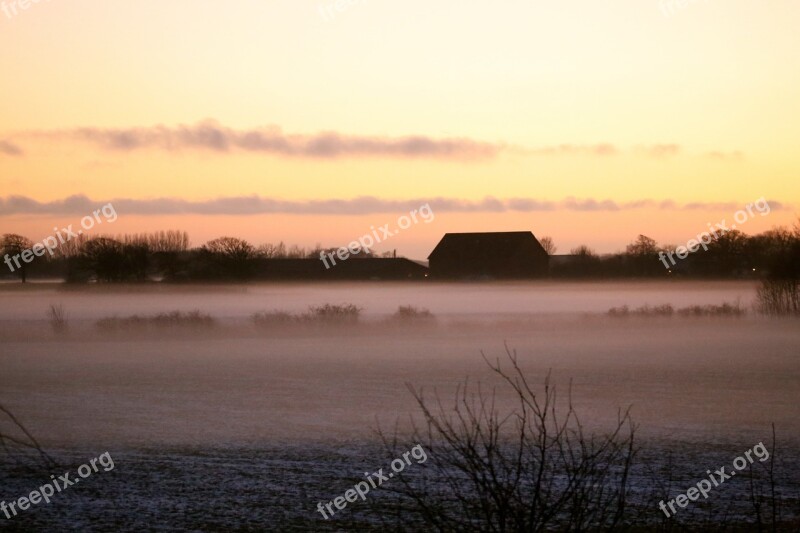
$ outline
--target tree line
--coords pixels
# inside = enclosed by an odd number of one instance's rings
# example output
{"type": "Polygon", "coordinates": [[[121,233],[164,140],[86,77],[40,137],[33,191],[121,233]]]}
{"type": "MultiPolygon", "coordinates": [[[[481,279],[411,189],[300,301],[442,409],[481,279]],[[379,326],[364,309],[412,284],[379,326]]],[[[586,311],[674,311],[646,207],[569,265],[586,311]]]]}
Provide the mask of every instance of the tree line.
{"type": "MultiPolygon", "coordinates": [[[[651,277],[736,278],[748,277],[763,278],[788,278],[797,279],[800,275],[800,220],[793,229],[778,227],[752,236],[735,229],[719,234],[697,249],[681,258],[674,253],[679,247],[672,245],[660,245],[653,239],[641,234],[621,252],[601,256],[585,244],[572,249],[568,260],[562,262],[551,260],[550,274],[554,277],[577,278],[651,277]]],[[[545,248],[552,257],[555,250],[551,239],[543,238],[545,248]]]]}
{"type": "MultiPolygon", "coordinates": [[[[2,272],[6,276],[17,276],[23,283],[29,276],[61,278],[71,282],[140,282],[148,280],[181,281],[226,280],[245,280],[257,278],[269,259],[318,259],[323,252],[335,252],[337,248],[287,246],[282,242],[257,246],[243,239],[232,237],[222,237],[211,240],[198,247],[191,247],[188,232],[172,230],[149,233],[97,236],[82,235],[61,244],[50,253],[43,253],[29,262],[18,261],[20,268],[2,272]]],[[[743,277],[800,279],[800,222],[792,229],[779,227],[751,236],[737,230],[718,234],[708,243],[686,257],[673,263],[666,260],[666,254],[675,251],[675,246],[661,246],[653,239],[641,234],[621,252],[601,256],[585,245],[574,248],[566,258],[554,255],[557,249],[552,238],[546,237],[539,240],[550,256],[550,275],[555,278],[692,277],[724,278],[743,277]]],[[[0,253],[3,257],[21,254],[34,246],[30,239],[16,234],[4,234],[0,240],[0,253]]],[[[350,256],[361,259],[393,256],[391,252],[378,255],[366,249],[350,256]]]]}
{"type": "MultiPolygon", "coordinates": [[[[211,240],[198,247],[191,247],[188,232],[171,230],[149,233],[91,236],[81,235],[62,244],[49,253],[34,257],[32,261],[10,261],[12,269],[3,270],[3,274],[16,276],[24,283],[30,275],[62,278],[69,282],[84,282],[92,280],[104,282],[139,282],[149,280],[181,281],[198,280],[246,280],[255,277],[266,259],[288,259],[319,258],[322,252],[335,252],[338,248],[287,246],[284,242],[263,244],[258,247],[243,239],[232,237],[222,237],[211,240]]],[[[34,242],[22,235],[6,233],[0,239],[0,255],[13,257],[33,248],[34,242]]],[[[391,257],[391,252],[378,255],[366,249],[350,257],[362,258],[391,257]]]]}

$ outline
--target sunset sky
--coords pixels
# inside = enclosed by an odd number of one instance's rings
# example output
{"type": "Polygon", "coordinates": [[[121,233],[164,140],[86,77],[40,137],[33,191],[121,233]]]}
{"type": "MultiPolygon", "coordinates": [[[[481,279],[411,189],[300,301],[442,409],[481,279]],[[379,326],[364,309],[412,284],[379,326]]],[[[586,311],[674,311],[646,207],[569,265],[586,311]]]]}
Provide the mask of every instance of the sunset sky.
{"type": "Polygon", "coordinates": [[[749,220],[739,228],[749,233],[794,223],[800,210],[800,3],[795,1],[689,0],[685,6],[656,0],[580,1],[344,0],[340,11],[331,0],[248,0],[225,2],[198,0],[43,0],[21,10],[17,0],[0,0],[0,233],[17,232],[37,240],[113,200],[119,219],[101,230],[115,233],[185,228],[196,246],[221,235],[241,236],[257,244],[282,240],[290,244],[340,246],[428,202],[436,220],[410,227],[376,249],[424,259],[445,232],[523,230],[553,237],[561,254],[584,242],[602,253],[621,249],[641,232],[664,244],[680,244],[761,197],[770,201],[772,213],[749,220]]]}

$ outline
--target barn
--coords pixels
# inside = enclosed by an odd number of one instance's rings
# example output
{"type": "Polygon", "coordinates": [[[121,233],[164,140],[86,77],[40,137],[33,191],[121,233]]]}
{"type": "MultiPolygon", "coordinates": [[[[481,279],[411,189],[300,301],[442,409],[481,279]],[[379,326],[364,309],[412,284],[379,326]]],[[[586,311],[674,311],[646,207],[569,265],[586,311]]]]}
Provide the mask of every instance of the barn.
{"type": "Polygon", "coordinates": [[[542,277],[548,273],[549,256],[532,232],[528,231],[510,232],[460,233],[446,233],[428,257],[429,261],[430,277],[437,279],[520,279],[542,277]]]}

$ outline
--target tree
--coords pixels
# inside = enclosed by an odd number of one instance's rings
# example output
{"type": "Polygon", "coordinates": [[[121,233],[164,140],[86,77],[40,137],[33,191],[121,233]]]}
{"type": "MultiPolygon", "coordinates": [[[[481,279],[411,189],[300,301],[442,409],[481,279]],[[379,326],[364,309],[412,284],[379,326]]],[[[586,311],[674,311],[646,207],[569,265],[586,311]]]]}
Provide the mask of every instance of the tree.
{"type": "Polygon", "coordinates": [[[201,249],[201,253],[211,260],[215,270],[207,273],[212,277],[231,277],[237,279],[245,279],[251,275],[255,267],[255,260],[259,257],[256,249],[247,241],[232,237],[221,237],[206,243],[201,249]]]}
{"type": "Polygon", "coordinates": [[[281,241],[276,245],[269,243],[264,244],[258,247],[257,251],[258,255],[264,258],[286,258],[286,249],[285,244],[281,241]]]}
{"type": "Polygon", "coordinates": [[[16,261],[13,260],[14,256],[23,254],[23,252],[32,248],[33,244],[31,240],[23,236],[16,234],[4,234],[0,240],[0,253],[7,264],[10,262],[9,269],[14,268],[14,270],[20,278],[22,283],[25,283],[27,279],[27,262],[18,257],[16,261]]]}
{"type": "Polygon", "coordinates": [[[635,241],[626,247],[626,254],[633,256],[644,257],[657,255],[658,251],[657,242],[653,239],[641,234],[640,234],[635,241]]]}
{"type": "Polygon", "coordinates": [[[659,249],[656,241],[644,235],[640,234],[637,239],[626,247],[626,255],[631,267],[630,272],[636,275],[652,275],[663,274],[664,270],[658,260],[658,255],[659,249]]]}
{"type": "Polygon", "coordinates": [[[124,266],[125,260],[123,244],[113,239],[105,237],[98,237],[86,241],[81,249],[80,262],[84,268],[94,273],[97,280],[109,282],[120,281],[124,278],[124,266]]]}
{"type": "Polygon", "coordinates": [[[539,239],[541,245],[548,255],[554,255],[557,249],[557,248],[552,237],[546,236],[539,239]]]}
{"type": "Polygon", "coordinates": [[[570,254],[576,256],[580,258],[596,258],[597,256],[593,250],[587,245],[581,245],[577,247],[570,250],[570,254]]]}

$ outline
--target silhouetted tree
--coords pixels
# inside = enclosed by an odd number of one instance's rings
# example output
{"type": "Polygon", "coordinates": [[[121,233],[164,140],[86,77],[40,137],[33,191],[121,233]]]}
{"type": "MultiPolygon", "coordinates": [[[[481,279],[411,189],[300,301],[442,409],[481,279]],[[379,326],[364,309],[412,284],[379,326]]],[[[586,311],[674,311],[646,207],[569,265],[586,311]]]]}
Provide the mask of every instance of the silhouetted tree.
{"type": "Polygon", "coordinates": [[[630,274],[642,276],[664,274],[663,265],[659,263],[658,254],[659,249],[656,241],[644,235],[640,234],[635,241],[628,245],[625,253],[630,264],[630,274]]]}
{"type": "Polygon", "coordinates": [[[548,236],[546,236],[539,239],[541,245],[547,253],[549,255],[554,255],[557,249],[553,239],[548,236]]]}
{"type": "Polygon", "coordinates": [[[599,274],[598,268],[600,263],[599,258],[591,248],[586,245],[581,245],[570,250],[570,254],[574,256],[573,260],[564,266],[563,270],[566,275],[581,277],[595,276],[599,274]]]}
{"type": "MultiPolygon", "coordinates": [[[[4,234],[0,240],[0,254],[5,262],[6,255],[12,258],[16,255],[21,255],[24,251],[32,248],[33,244],[28,238],[17,234],[4,234]]],[[[13,265],[14,271],[20,278],[23,284],[27,281],[28,264],[20,258],[18,258],[19,268],[16,261],[11,260],[11,265],[13,265]]]]}
{"type": "Polygon", "coordinates": [[[722,233],[718,233],[708,246],[708,251],[704,250],[702,254],[695,253],[692,258],[693,269],[698,273],[712,276],[723,277],[733,275],[737,272],[741,273],[745,270],[752,270],[748,265],[752,259],[745,254],[749,237],[737,229],[722,233]]]}
{"type": "Polygon", "coordinates": [[[286,248],[284,242],[279,242],[277,245],[269,243],[264,244],[258,247],[257,251],[258,255],[264,258],[286,258],[286,248]]]}
{"type": "Polygon", "coordinates": [[[110,238],[102,237],[92,239],[87,240],[82,247],[80,257],[81,266],[85,269],[93,273],[98,281],[114,282],[124,280],[125,260],[122,243],[110,238]]]}
{"type": "Polygon", "coordinates": [[[216,277],[240,279],[245,279],[251,276],[254,272],[258,255],[256,249],[247,241],[232,237],[220,237],[205,244],[201,249],[201,254],[211,261],[213,267],[212,271],[206,271],[207,277],[216,277]]]}

